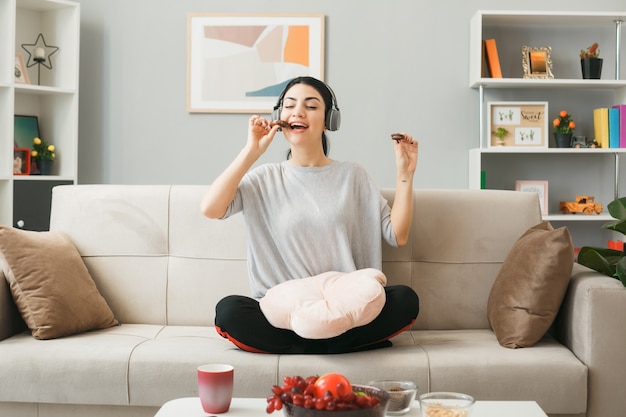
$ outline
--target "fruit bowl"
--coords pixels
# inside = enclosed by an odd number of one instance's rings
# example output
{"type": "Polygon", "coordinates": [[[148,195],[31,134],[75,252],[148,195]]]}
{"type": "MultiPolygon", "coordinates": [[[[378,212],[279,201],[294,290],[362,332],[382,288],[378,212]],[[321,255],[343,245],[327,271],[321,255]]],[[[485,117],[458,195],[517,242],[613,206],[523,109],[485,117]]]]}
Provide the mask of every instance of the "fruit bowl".
{"type": "Polygon", "coordinates": [[[286,403],[283,408],[285,417],[384,417],[389,399],[389,394],[384,390],[379,388],[363,385],[352,384],[352,392],[358,395],[362,393],[374,398],[378,399],[379,403],[375,406],[367,408],[360,408],[352,410],[320,410],[313,408],[307,408],[286,403]]]}

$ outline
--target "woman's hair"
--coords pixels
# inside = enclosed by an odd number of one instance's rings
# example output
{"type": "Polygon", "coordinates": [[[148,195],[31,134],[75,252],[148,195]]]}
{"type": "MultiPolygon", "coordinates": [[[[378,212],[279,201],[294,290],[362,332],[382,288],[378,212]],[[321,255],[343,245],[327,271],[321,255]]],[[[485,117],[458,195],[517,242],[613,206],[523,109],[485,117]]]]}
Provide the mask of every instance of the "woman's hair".
{"type": "MultiPolygon", "coordinates": [[[[327,120],[328,111],[333,107],[333,95],[328,86],[323,82],[313,77],[307,76],[301,76],[293,79],[286,85],[279,97],[279,105],[282,109],[282,102],[287,91],[293,86],[297,84],[303,84],[308,85],[316,89],[316,90],[321,96],[325,105],[325,124],[327,120]]],[[[322,134],[322,145],[325,156],[328,156],[329,152],[329,143],[325,131],[322,134]]],[[[291,159],[291,149],[289,149],[287,153],[287,159],[291,159]]]]}

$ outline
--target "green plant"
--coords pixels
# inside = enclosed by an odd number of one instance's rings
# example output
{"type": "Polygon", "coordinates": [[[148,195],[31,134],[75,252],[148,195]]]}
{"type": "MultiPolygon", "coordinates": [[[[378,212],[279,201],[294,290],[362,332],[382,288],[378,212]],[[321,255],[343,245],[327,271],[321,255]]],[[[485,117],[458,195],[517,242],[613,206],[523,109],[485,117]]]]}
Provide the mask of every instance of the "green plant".
{"type": "Polygon", "coordinates": [[[572,133],[576,126],[571,114],[570,114],[565,110],[561,110],[558,117],[553,120],[554,132],[560,134],[567,134],[572,133]]]}
{"type": "Polygon", "coordinates": [[[599,46],[597,42],[596,42],[587,48],[580,51],[580,57],[581,59],[590,58],[599,58],[600,51],[599,46]]]}
{"type": "Polygon", "coordinates": [[[498,127],[497,130],[492,132],[495,135],[501,140],[509,133],[508,130],[502,127],[498,127]]]}
{"type": "MultiPolygon", "coordinates": [[[[578,257],[578,263],[603,274],[620,280],[625,287],[626,285],[626,257],[623,251],[612,249],[586,246],[581,248],[578,257]]],[[[626,235],[626,197],[622,197],[611,202],[606,206],[611,216],[616,219],[601,226],[605,229],[612,230],[626,235]]]]}
{"type": "Polygon", "coordinates": [[[41,139],[36,136],[33,140],[33,149],[31,152],[31,157],[37,160],[55,160],[55,146],[47,143],[41,139]]]}

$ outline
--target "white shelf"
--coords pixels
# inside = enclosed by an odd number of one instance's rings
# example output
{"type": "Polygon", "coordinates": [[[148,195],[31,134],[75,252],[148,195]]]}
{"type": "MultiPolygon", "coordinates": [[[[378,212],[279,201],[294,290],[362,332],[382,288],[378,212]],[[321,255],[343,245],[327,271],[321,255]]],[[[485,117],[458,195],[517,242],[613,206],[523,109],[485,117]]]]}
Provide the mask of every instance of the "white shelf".
{"type": "Polygon", "coordinates": [[[489,154],[487,153],[496,154],[535,154],[539,153],[544,154],[563,154],[567,155],[584,154],[590,154],[594,155],[605,154],[622,154],[626,153],[626,148],[554,148],[514,146],[516,147],[506,146],[496,147],[482,148],[475,150],[481,153],[489,154]]]}
{"type": "Polygon", "coordinates": [[[595,214],[590,215],[577,213],[578,214],[550,214],[546,216],[542,216],[544,220],[552,221],[571,222],[580,222],[599,221],[606,222],[616,220],[607,213],[595,214]]]}
{"type": "Polygon", "coordinates": [[[75,182],[75,178],[70,176],[52,175],[29,175],[25,176],[14,176],[13,179],[14,182],[25,181],[51,182],[66,181],[70,181],[75,182]]]}
{"type": "Polygon", "coordinates": [[[626,80],[612,80],[602,79],[598,80],[578,79],[552,79],[508,78],[479,78],[474,80],[470,84],[470,88],[481,88],[479,87],[492,88],[520,89],[529,88],[556,89],[569,89],[612,90],[626,87],[626,80]]]}
{"type": "Polygon", "coordinates": [[[539,11],[517,10],[480,10],[475,14],[475,18],[480,16],[484,25],[492,25],[508,27],[519,26],[527,27],[529,26],[545,26],[570,28],[573,25],[584,28],[591,26],[604,26],[611,25],[615,19],[620,19],[626,22],[626,12],[622,11],[608,11],[604,12],[594,11],[539,11]]]}
{"type": "Polygon", "coordinates": [[[593,138],[593,109],[626,102],[626,72],[624,66],[624,50],[626,43],[626,12],[497,11],[480,10],[471,18],[470,27],[469,87],[478,91],[478,118],[477,147],[469,151],[469,187],[475,189],[481,188],[482,171],[486,171],[486,188],[515,189],[516,180],[548,181],[548,208],[551,212],[543,219],[563,223],[569,227],[586,229],[602,242],[602,233],[612,233],[601,229],[601,224],[613,220],[606,210],[606,204],[616,197],[621,189],[620,181],[626,169],[622,166],[626,148],[592,148],[512,147],[489,147],[491,136],[487,113],[489,102],[520,102],[547,101],[548,136],[552,142],[552,120],[562,108],[573,114],[577,125],[575,134],[593,138]],[[551,46],[554,78],[550,79],[523,78],[521,46],[539,47],[551,46]],[[598,41],[604,62],[601,80],[582,79],[578,53],[593,41],[598,41]],[[599,215],[571,214],[564,215],[558,211],[559,201],[573,201],[576,195],[594,195],[605,211],[599,215]],[[482,78],[482,40],[495,38],[504,78],[482,78]]]}
{"type": "MultiPolygon", "coordinates": [[[[626,11],[601,12],[591,11],[564,12],[560,11],[490,11],[480,10],[475,13],[470,22],[470,60],[469,83],[472,88],[476,88],[487,80],[481,77],[481,60],[482,40],[493,37],[496,39],[499,54],[507,51],[514,52],[504,56],[508,58],[515,57],[521,65],[520,47],[525,44],[529,46],[553,46],[553,55],[565,50],[574,55],[589,42],[589,33],[594,35],[590,37],[601,44],[601,55],[605,58],[604,74],[608,74],[620,60],[609,60],[620,55],[619,44],[616,40],[616,21],[626,22],[626,11]],[[523,43],[518,44],[511,42],[499,35],[506,32],[520,34],[523,43]],[[564,32],[566,41],[560,40],[564,32]],[[573,45],[579,38],[582,43],[573,45]]],[[[493,85],[500,83],[503,87],[507,84],[522,86],[537,82],[549,85],[558,85],[560,81],[565,86],[573,80],[558,80],[560,72],[560,68],[556,68],[555,80],[528,80],[522,79],[521,73],[507,73],[503,67],[504,79],[494,80],[493,85]]],[[[620,75],[613,72],[611,76],[606,75],[602,78],[623,79],[620,75]]],[[[510,59],[503,60],[501,55],[501,63],[506,64],[510,59]]],[[[579,80],[584,84],[594,84],[579,80]]],[[[597,82],[596,87],[602,84],[597,82]]]]}
{"type": "Polygon", "coordinates": [[[76,3],[71,1],[59,0],[17,0],[18,6],[23,9],[27,9],[40,12],[50,11],[68,8],[72,8],[76,7],[76,3]]]}
{"type": "Polygon", "coordinates": [[[57,87],[48,86],[28,85],[19,85],[19,84],[15,86],[15,94],[24,94],[37,96],[38,95],[53,95],[57,94],[64,95],[62,94],[69,95],[78,93],[75,89],[69,89],[57,87]]]}
{"type": "Polygon", "coordinates": [[[0,0],[0,224],[14,225],[23,214],[13,211],[25,206],[24,198],[34,201],[49,199],[49,188],[56,183],[77,183],[78,143],[78,94],[80,15],[80,4],[74,1],[60,0],[0,0]],[[38,116],[40,137],[57,148],[53,175],[48,176],[12,175],[14,141],[13,121],[15,114],[38,116]],[[21,84],[14,82],[13,67],[16,53],[21,53],[27,63],[28,53],[22,48],[22,44],[32,44],[41,32],[47,44],[60,48],[51,58],[52,69],[42,68],[39,73],[36,65],[27,69],[30,84],[21,84]],[[38,191],[30,192],[25,196],[17,190],[26,188],[38,191]],[[46,190],[46,195],[39,195],[39,190],[46,190]]]}

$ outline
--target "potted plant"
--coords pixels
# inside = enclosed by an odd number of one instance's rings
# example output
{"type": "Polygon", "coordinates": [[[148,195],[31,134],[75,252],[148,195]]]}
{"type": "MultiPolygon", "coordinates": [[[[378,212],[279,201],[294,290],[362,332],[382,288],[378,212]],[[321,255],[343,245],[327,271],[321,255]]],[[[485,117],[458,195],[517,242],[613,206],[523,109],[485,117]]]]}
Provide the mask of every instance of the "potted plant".
{"type": "Polygon", "coordinates": [[[497,136],[498,140],[496,141],[496,145],[499,146],[504,146],[505,143],[504,138],[509,132],[506,128],[500,127],[498,127],[497,130],[492,132],[493,134],[497,136]]]}
{"type": "Polygon", "coordinates": [[[600,50],[597,41],[587,48],[580,51],[580,56],[583,79],[601,79],[602,62],[603,62],[602,58],[599,58],[600,50]]]}
{"type": "Polygon", "coordinates": [[[51,175],[53,162],[56,156],[55,153],[55,146],[47,143],[43,140],[36,136],[33,140],[33,149],[31,152],[31,158],[36,162],[39,174],[44,175],[51,175]]]}
{"type": "MultiPolygon", "coordinates": [[[[578,263],[597,271],[605,275],[619,279],[625,287],[626,285],[626,257],[623,250],[622,250],[586,246],[581,248],[578,257],[578,263]]],[[[626,235],[626,197],[622,197],[610,202],[607,206],[609,213],[615,220],[603,225],[604,229],[612,230],[626,235]]]]}
{"type": "Polygon", "coordinates": [[[567,148],[571,147],[573,132],[576,126],[571,114],[570,114],[565,110],[561,110],[557,118],[553,120],[555,144],[557,148],[567,148]]]}

